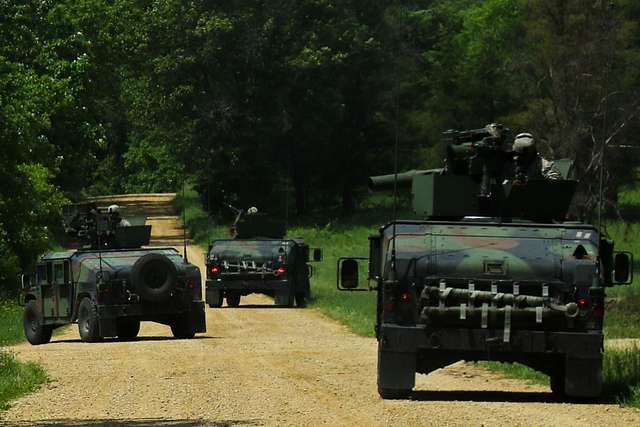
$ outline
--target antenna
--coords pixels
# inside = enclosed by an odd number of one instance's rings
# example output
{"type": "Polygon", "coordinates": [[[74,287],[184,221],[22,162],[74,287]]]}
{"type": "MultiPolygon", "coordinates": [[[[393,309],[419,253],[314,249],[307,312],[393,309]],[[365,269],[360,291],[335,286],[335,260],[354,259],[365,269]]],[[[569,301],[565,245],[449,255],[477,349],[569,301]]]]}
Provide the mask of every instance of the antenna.
{"type": "MultiPolygon", "coordinates": [[[[103,266],[101,252],[102,254],[102,243],[100,238],[100,234],[98,230],[97,231],[98,254],[99,260],[99,264],[100,282],[102,282],[103,276],[103,266]]],[[[96,230],[98,228],[97,217],[96,219],[96,230]]]]}
{"type": "Polygon", "coordinates": [[[396,94],[395,105],[395,117],[394,132],[395,134],[394,139],[394,173],[393,196],[393,217],[392,240],[391,263],[391,272],[394,281],[396,278],[396,238],[397,216],[397,198],[398,176],[398,157],[399,135],[398,123],[399,117],[399,105],[398,94],[396,94]]]}
{"type": "Polygon", "coordinates": [[[183,242],[184,258],[184,262],[188,264],[187,247],[187,242],[186,229],[187,225],[186,218],[186,211],[185,186],[185,179],[183,175],[182,189],[183,209],[182,208],[183,236],[183,242]]]}

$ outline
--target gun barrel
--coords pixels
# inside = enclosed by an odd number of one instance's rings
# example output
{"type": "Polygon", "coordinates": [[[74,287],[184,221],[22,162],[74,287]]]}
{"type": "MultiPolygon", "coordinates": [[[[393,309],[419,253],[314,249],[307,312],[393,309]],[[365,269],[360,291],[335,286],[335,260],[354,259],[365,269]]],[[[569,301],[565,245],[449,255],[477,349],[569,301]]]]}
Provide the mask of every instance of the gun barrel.
{"type": "MultiPolygon", "coordinates": [[[[410,188],[412,183],[413,177],[417,175],[424,175],[432,173],[440,173],[443,169],[431,169],[427,170],[413,170],[402,172],[397,174],[397,178],[398,188],[410,188]]],[[[392,189],[396,178],[396,174],[389,174],[387,175],[372,176],[368,178],[368,187],[373,190],[388,189],[392,189]]]]}

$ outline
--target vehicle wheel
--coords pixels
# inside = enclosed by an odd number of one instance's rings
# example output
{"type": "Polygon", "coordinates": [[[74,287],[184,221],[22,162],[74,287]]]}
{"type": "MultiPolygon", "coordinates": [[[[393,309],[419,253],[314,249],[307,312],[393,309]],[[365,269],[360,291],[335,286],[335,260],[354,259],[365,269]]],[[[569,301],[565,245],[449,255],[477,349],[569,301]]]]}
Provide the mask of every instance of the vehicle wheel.
{"type": "Polygon", "coordinates": [[[192,339],[195,335],[195,329],[192,323],[189,318],[188,313],[184,317],[178,318],[173,321],[171,325],[172,334],[175,338],[182,339],[192,339]]]}
{"type": "Polygon", "coordinates": [[[118,339],[123,340],[129,340],[135,338],[139,334],[140,328],[140,320],[133,318],[125,318],[118,318],[116,324],[117,331],[117,335],[118,339]]]}
{"type": "Polygon", "coordinates": [[[551,373],[550,378],[550,386],[551,390],[555,397],[562,399],[566,398],[565,385],[565,373],[564,366],[562,366],[557,368],[554,372],[551,373]]]}
{"type": "Polygon", "coordinates": [[[208,294],[209,297],[207,302],[211,308],[218,308],[222,306],[223,304],[223,295],[221,291],[210,291],[208,294]]]}
{"type": "Polygon", "coordinates": [[[97,308],[94,302],[89,298],[85,296],[80,303],[78,311],[78,325],[80,337],[83,342],[94,342],[99,341],[102,337],[100,336],[98,319],[97,308]]]}
{"type": "Polygon", "coordinates": [[[53,328],[51,326],[43,325],[42,315],[37,308],[37,304],[35,300],[29,300],[25,306],[23,316],[23,324],[25,336],[31,345],[38,345],[50,342],[53,328]]]}
{"type": "Polygon", "coordinates": [[[230,307],[238,307],[240,303],[241,297],[242,296],[238,293],[228,293],[226,296],[227,305],[230,307]]]}
{"type": "Polygon", "coordinates": [[[301,294],[296,294],[295,299],[295,303],[297,307],[301,308],[305,308],[307,305],[306,299],[306,295],[303,293],[299,293],[301,294]]]}
{"type": "Polygon", "coordinates": [[[394,400],[409,399],[411,392],[411,390],[397,389],[392,389],[378,388],[378,392],[381,398],[387,400],[394,400]]]}
{"type": "Polygon", "coordinates": [[[274,299],[274,303],[276,306],[287,307],[291,307],[293,304],[293,297],[289,291],[281,293],[276,293],[274,299]]]}

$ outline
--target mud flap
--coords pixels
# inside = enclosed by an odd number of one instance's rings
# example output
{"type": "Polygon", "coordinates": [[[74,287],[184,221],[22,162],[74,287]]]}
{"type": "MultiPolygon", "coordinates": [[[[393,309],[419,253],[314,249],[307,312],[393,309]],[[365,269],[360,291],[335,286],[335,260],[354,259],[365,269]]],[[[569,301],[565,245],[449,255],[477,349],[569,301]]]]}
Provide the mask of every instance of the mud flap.
{"type": "Polygon", "coordinates": [[[394,352],[378,350],[378,389],[410,391],[415,385],[416,359],[416,354],[411,352],[394,352]]]}
{"type": "Polygon", "coordinates": [[[571,358],[567,357],[565,364],[564,391],[567,396],[574,397],[596,397],[600,395],[602,390],[602,358],[587,359],[571,358]]]}
{"type": "Polygon", "coordinates": [[[190,312],[190,319],[196,333],[206,332],[206,322],[204,306],[204,302],[198,301],[200,302],[193,302],[190,312]]]}
{"type": "Polygon", "coordinates": [[[99,328],[99,332],[101,337],[117,337],[117,325],[116,327],[117,319],[115,318],[105,318],[101,317],[98,322],[99,328]]]}

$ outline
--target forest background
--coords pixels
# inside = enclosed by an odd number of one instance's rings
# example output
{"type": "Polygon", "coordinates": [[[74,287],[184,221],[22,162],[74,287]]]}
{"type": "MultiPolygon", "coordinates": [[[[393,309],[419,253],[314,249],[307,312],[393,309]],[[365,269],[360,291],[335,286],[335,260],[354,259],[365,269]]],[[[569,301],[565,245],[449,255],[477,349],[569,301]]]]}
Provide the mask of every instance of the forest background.
{"type": "Polygon", "coordinates": [[[586,219],[594,215],[601,171],[608,215],[629,216],[617,203],[619,191],[637,178],[640,97],[640,3],[634,0],[453,0],[437,1],[335,0],[193,0],[111,0],[22,1],[0,0],[0,289],[14,288],[18,272],[49,246],[60,223],[61,205],[85,196],[129,192],[178,191],[185,179],[197,189],[210,213],[221,214],[224,201],[302,218],[328,211],[351,215],[367,197],[366,176],[392,172],[394,142],[398,138],[401,169],[438,167],[443,156],[441,132],[447,129],[479,128],[490,122],[502,122],[513,130],[534,132],[545,157],[573,157],[581,194],[579,205],[586,219]]]}

